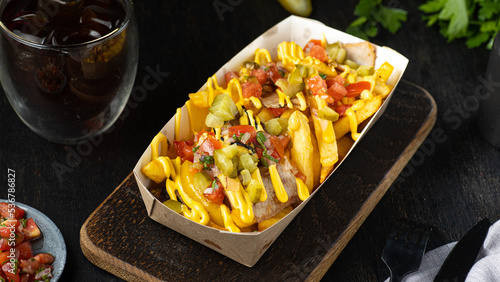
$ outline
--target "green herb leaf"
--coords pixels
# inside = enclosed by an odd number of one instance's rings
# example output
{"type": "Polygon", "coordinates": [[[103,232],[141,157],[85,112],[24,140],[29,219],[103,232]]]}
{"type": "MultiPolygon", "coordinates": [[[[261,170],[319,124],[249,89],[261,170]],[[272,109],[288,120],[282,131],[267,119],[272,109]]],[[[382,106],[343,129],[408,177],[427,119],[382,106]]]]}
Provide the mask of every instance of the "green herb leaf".
{"type": "Polygon", "coordinates": [[[407,11],[399,8],[385,6],[382,4],[382,0],[360,0],[356,6],[353,14],[359,16],[347,27],[346,31],[351,34],[362,38],[366,40],[370,37],[375,37],[379,31],[377,24],[394,34],[401,28],[403,22],[407,21],[407,11]]]}

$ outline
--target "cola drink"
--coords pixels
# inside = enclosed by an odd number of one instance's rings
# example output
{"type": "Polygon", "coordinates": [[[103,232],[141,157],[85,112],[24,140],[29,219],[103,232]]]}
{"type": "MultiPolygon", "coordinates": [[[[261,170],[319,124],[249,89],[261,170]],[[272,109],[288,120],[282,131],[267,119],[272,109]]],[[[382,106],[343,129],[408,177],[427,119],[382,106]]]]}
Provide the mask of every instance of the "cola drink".
{"type": "Polygon", "coordinates": [[[26,124],[36,132],[50,140],[58,142],[53,136],[62,135],[59,139],[74,140],[86,134],[99,131],[116,120],[116,114],[109,108],[116,105],[115,99],[127,84],[126,89],[130,92],[131,87],[124,79],[134,80],[128,73],[132,64],[137,64],[137,46],[131,46],[127,24],[129,20],[127,1],[122,0],[11,0],[3,3],[1,7],[1,23],[4,35],[1,44],[2,51],[0,63],[8,70],[7,78],[2,74],[2,84],[10,102],[26,124]]]}

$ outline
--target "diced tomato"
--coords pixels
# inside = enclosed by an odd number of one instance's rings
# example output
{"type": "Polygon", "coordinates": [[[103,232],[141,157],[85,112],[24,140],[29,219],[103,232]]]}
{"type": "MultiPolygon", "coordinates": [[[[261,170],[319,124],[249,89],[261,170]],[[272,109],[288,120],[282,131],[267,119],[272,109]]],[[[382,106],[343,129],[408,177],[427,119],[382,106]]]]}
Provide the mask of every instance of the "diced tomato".
{"type": "Polygon", "coordinates": [[[53,255],[48,253],[40,253],[33,257],[38,263],[43,264],[51,264],[53,263],[55,259],[53,255]]]}
{"type": "Polygon", "coordinates": [[[279,135],[281,136],[271,136],[270,138],[271,144],[274,148],[274,152],[272,153],[276,152],[278,154],[276,155],[270,155],[277,159],[282,159],[285,155],[285,149],[288,145],[290,138],[289,136],[279,135]]]}
{"type": "Polygon", "coordinates": [[[275,84],[278,79],[283,78],[279,71],[279,70],[274,63],[271,63],[266,66],[265,71],[266,71],[269,78],[270,79],[274,82],[275,84]]]}
{"type": "Polygon", "coordinates": [[[289,108],[284,107],[282,108],[267,108],[267,110],[271,112],[275,117],[279,117],[289,108]]]}
{"type": "Polygon", "coordinates": [[[215,133],[210,131],[207,131],[203,129],[202,130],[198,132],[195,136],[193,144],[198,142],[198,141],[202,135],[206,133],[206,134],[210,136],[215,137],[215,133]]]}
{"type": "Polygon", "coordinates": [[[22,243],[15,247],[16,250],[19,251],[19,259],[28,259],[34,256],[33,250],[31,244],[29,241],[26,241],[22,243]]]}
{"type": "Polygon", "coordinates": [[[30,277],[30,274],[28,273],[22,273],[24,274],[20,274],[20,281],[23,282],[29,282],[30,280],[29,281],[30,277]]]}
{"type": "Polygon", "coordinates": [[[301,179],[305,184],[307,177],[307,176],[301,172],[297,170],[297,173],[295,175],[296,177],[301,179]]]}
{"type": "Polygon", "coordinates": [[[344,115],[346,110],[353,105],[349,104],[347,105],[341,105],[336,107],[335,110],[339,115],[340,116],[344,115]]]}
{"type": "MultiPolygon", "coordinates": [[[[7,250],[0,253],[0,265],[2,265],[10,261],[12,254],[10,250],[7,250]]],[[[15,248],[14,255],[13,259],[18,259],[20,255],[20,252],[16,249],[15,248]]]]}
{"type": "Polygon", "coordinates": [[[20,270],[24,273],[35,274],[36,271],[40,268],[40,264],[33,258],[31,258],[26,260],[22,259],[19,260],[19,266],[20,270]]]}
{"type": "Polygon", "coordinates": [[[221,184],[220,186],[219,184],[217,189],[214,188],[213,193],[209,194],[204,194],[209,200],[219,205],[221,205],[223,202],[225,196],[221,184]]]}
{"type": "Polygon", "coordinates": [[[320,97],[326,95],[327,95],[327,86],[325,80],[323,79],[318,75],[308,79],[307,82],[308,85],[313,95],[319,95],[320,97]]]}
{"type": "Polygon", "coordinates": [[[247,98],[254,97],[260,98],[262,94],[262,86],[261,84],[257,82],[252,82],[248,81],[241,84],[242,92],[243,97],[247,98]]]}
{"type": "Polygon", "coordinates": [[[17,231],[19,226],[20,226],[20,222],[16,219],[15,218],[11,218],[4,221],[0,224],[0,237],[5,238],[9,238],[12,232],[13,232],[17,231]]]}
{"type": "Polygon", "coordinates": [[[40,237],[41,235],[40,229],[38,227],[33,218],[29,218],[26,222],[26,228],[25,226],[22,230],[23,235],[24,233],[24,239],[27,241],[35,239],[40,237]]]}
{"type": "Polygon", "coordinates": [[[16,206],[7,202],[0,202],[0,215],[5,218],[11,218],[13,217],[17,219],[21,219],[24,215],[25,211],[23,209],[16,206]]]}
{"type": "Polygon", "coordinates": [[[234,78],[239,78],[239,74],[237,72],[231,71],[233,72],[229,72],[225,74],[226,85],[234,78]]]}
{"type": "Polygon", "coordinates": [[[12,262],[11,264],[10,262],[3,265],[2,268],[3,271],[8,280],[9,281],[16,282],[20,282],[19,269],[17,266],[12,267],[12,262]]]}
{"type": "Polygon", "coordinates": [[[8,239],[4,238],[0,238],[0,250],[3,251],[10,250],[9,242],[8,239]]]}
{"type": "Polygon", "coordinates": [[[316,58],[323,62],[327,62],[329,58],[326,52],[325,48],[324,48],[319,45],[315,45],[311,47],[309,52],[309,56],[316,58]]]}
{"type": "Polygon", "coordinates": [[[341,84],[339,85],[345,86],[345,80],[342,76],[338,75],[332,78],[328,78],[325,80],[327,84],[327,87],[330,88],[335,82],[341,84]]]}
{"type": "Polygon", "coordinates": [[[238,138],[242,136],[243,134],[248,133],[250,134],[250,137],[246,143],[253,142],[255,142],[257,133],[254,127],[249,125],[237,125],[229,128],[229,134],[232,138],[233,135],[236,135],[238,138]]]}
{"type": "Polygon", "coordinates": [[[10,248],[16,246],[20,244],[24,241],[25,237],[25,236],[22,232],[16,231],[15,231],[13,235],[15,239],[14,238],[14,242],[8,240],[11,238],[1,238],[0,241],[0,250],[4,251],[6,250],[10,250],[10,248]]]}
{"type": "Polygon", "coordinates": [[[256,78],[259,82],[262,85],[266,83],[268,79],[267,73],[264,70],[260,69],[255,69],[251,72],[250,76],[255,76],[256,78]]]}
{"type": "Polygon", "coordinates": [[[224,147],[223,146],[222,142],[221,142],[211,135],[209,135],[199,146],[199,147],[196,152],[200,153],[205,153],[209,155],[213,155],[213,151],[217,149],[221,149],[224,147]]]}
{"type": "Polygon", "coordinates": [[[180,141],[174,140],[174,148],[177,154],[177,156],[181,157],[182,161],[186,161],[187,160],[192,162],[194,158],[193,147],[193,140],[185,141],[180,141]]]}
{"type": "Polygon", "coordinates": [[[366,90],[370,90],[371,86],[371,83],[367,81],[361,81],[359,82],[350,84],[345,87],[348,93],[345,95],[348,97],[357,97],[362,91],[366,90]]]}
{"type": "Polygon", "coordinates": [[[320,46],[321,46],[321,40],[313,39],[312,39],[305,45],[304,50],[304,52],[308,53],[312,47],[317,45],[320,46]]]}
{"type": "Polygon", "coordinates": [[[328,88],[328,94],[332,97],[333,97],[335,102],[339,101],[343,98],[345,97],[348,92],[343,85],[340,84],[336,82],[332,82],[334,83],[328,88]]]}

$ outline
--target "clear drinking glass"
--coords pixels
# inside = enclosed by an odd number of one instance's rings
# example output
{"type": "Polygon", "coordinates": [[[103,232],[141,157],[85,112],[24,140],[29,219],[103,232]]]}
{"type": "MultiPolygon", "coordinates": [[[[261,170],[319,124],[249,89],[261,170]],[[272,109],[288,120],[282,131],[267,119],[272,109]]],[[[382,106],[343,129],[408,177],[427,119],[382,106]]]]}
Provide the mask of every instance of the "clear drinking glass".
{"type": "Polygon", "coordinates": [[[138,35],[131,0],[9,0],[0,2],[0,21],[0,81],[11,105],[25,124],[40,136],[57,143],[75,144],[89,137],[106,131],[117,119],[128,101],[136,75],[138,59],[138,35]]]}

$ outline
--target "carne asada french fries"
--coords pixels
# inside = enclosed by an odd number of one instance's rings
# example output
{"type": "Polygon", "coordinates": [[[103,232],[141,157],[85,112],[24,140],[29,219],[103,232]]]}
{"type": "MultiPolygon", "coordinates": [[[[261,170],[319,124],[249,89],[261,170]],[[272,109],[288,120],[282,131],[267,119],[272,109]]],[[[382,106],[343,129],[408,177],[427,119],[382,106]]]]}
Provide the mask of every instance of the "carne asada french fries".
{"type": "MultiPolygon", "coordinates": [[[[241,69],[225,73],[225,83],[214,76],[209,78],[205,89],[189,95],[189,99],[186,103],[191,133],[189,139],[169,140],[160,132],[151,143],[152,151],[151,162],[141,168],[142,173],[158,184],[164,183],[169,199],[164,204],[197,223],[232,232],[264,230],[282,218],[301,202],[307,199],[321,183],[325,181],[360,135],[358,125],[375,114],[393,87],[386,83],[394,68],[387,62],[375,71],[375,49],[367,42],[345,45],[339,42],[329,43],[324,38],[320,40],[311,40],[303,47],[291,42],[283,42],[277,46],[277,56],[273,59],[267,49],[257,49],[253,60],[242,62],[241,69]]],[[[180,110],[175,117],[180,120],[180,110]]],[[[179,132],[180,121],[176,127],[179,132]]]]}

